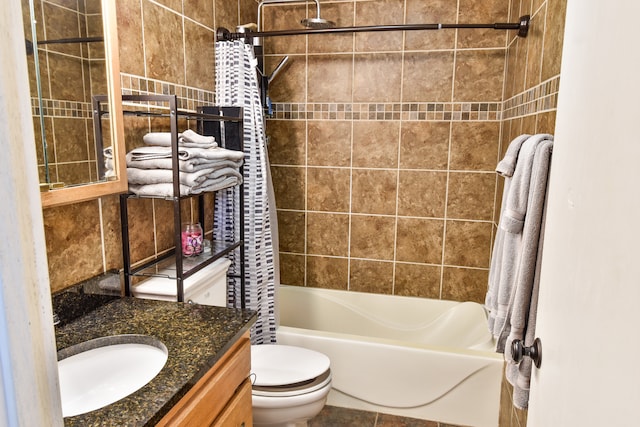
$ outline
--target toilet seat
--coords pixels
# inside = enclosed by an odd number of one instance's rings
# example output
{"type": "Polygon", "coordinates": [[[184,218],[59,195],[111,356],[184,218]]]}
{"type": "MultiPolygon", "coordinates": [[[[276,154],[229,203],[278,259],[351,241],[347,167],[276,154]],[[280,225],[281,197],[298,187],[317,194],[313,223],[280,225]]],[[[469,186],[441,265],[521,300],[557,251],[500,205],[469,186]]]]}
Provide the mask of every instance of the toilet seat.
{"type": "Polygon", "coordinates": [[[272,344],[252,345],[251,352],[252,391],[255,396],[287,397],[308,393],[324,388],[331,382],[330,361],[326,355],[315,351],[299,347],[272,344]]]}
{"type": "Polygon", "coordinates": [[[272,397],[288,397],[311,393],[324,388],[331,383],[331,373],[329,369],[314,379],[295,384],[276,386],[262,386],[252,385],[252,392],[253,396],[272,397]]]}
{"type": "Polygon", "coordinates": [[[329,370],[330,364],[329,358],[324,354],[304,348],[284,345],[270,344],[251,346],[251,370],[255,377],[254,385],[261,386],[277,386],[295,384],[314,379],[329,370]]]}

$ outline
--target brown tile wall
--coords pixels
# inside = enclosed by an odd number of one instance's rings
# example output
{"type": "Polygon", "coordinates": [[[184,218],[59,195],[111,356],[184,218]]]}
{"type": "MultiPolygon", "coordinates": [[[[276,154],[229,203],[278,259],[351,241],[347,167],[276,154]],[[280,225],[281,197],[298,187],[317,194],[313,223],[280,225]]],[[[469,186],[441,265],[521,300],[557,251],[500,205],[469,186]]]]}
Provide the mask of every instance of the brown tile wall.
{"type": "MultiPolygon", "coordinates": [[[[494,200],[497,183],[493,170],[499,158],[500,118],[503,97],[506,33],[489,30],[449,30],[399,33],[366,33],[266,39],[267,71],[285,55],[289,55],[291,64],[270,86],[276,111],[267,128],[279,219],[282,282],[287,284],[458,300],[484,301],[493,233],[494,200]]],[[[376,0],[322,2],[322,18],[334,20],[341,26],[436,22],[507,22],[510,2],[502,0],[482,2],[464,1],[376,0]]],[[[299,19],[316,14],[312,3],[309,7],[284,5],[264,7],[264,30],[298,28],[299,19]]]]}
{"type": "MultiPolygon", "coordinates": [[[[564,4],[559,0],[532,1],[529,9],[535,12],[531,36],[523,40],[506,33],[480,30],[392,33],[273,38],[267,45],[267,69],[288,53],[292,63],[273,84],[271,94],[278,110],[267,126],[277,195],[283,283],[461,300],[483,300],[501,187],[492,171],[508,139],[536,123],[536,131],[554,128],[553,98],[547,111],[519,114],[530,97],[549,98],[528,90],[557,89],[559,30],[544,38],[544,28],[561,28],[564,4]],[[525,71],[513,58],[514,54],[529,59],[525,71]],[[501,121],[509,104],[513,109],[512,115],[501,121]]],[[[202,96],[213,91],[213,49],[208,43],[216,27],[256,21],[254,0],[200,2],[183,2],[118,1],[121,66],[125,90],[135,91],[159,82],[173,90],[200,89],[202,96]],[[176,22],[176,36],[159,44],[166,22],[176,22]],[[167,52],[174,52],[181,66],[166,60],[167,52]]],[[[53,292],[122,264],[117,196],[44,211],[53,292]]],[[[322,15],[343,25],[404,22],[511,21],[528,9],[515,1],[460,2],[459,9],[444,1],[428,5],[418,0],[376,1],[323,2],[322,15]]],[[[134,253],[137,260],[150,256],[170,246],[169,209],[149,200],[131,208],[132,226],[139,235],[134,253]]],[[[314,8],[282,5],[265,7],[266,29],[293,28],[301,17],[315,14],[314,8]]],[[[164,124],[131,122],[127,124],[127,148],[135,146],[144,132],[163,128],[164,124]]]]}
{"type": "MultiPolygon", "coordinates": [[[[492,172],[511,139],[522,133],[553,132],[554,126],[564,12],[564,0],[500,0],[472,2],[374,0],[322,2],[322,16],[341,26],[436,22],[515,22],[525,13],[534,16],[528,38],[518,38],[515,33],[490,30],[455,30],[396,33],[366,33],[265,39],[267,72],[287,54],[291,64],[270,86],[275,111],[267,126],[280,229],[282,282],[287,284],[459,300],[484,301],[491,248],[501,201],[502,184],[492,172]]],[[[264,30],[298,28],[297,22],[304,16],[315,16],[313,5],[264,6],[264,30]]]]}
{"type": "MultiPolygon", "coordinates": [[[[185,0],[118,0],[117,5],[122,88],[124,93],[169,93],[178,95],[184,108],[213,102],[214,78],[214,30],[219,26],[233,28],[240,23],[255,22],[256,4],[254,0],[211,0],[207,1],[185,0]]],[[[120,233],[119,198],[115,195],[96,200],[43,210],[51,287],[54,292],[112,269],[121,269],[123,264],[120,233]]],[[[133,261],[138,261],[151,257],[170,248],[173,241],[173,218],[171,205],[161,200],[136,200],[129,204],[130,229],[133,261]]],[[[149,131],[167,130],[168,124],[162,121],[126,117],[125,134],[127,151],[140,144],[142,135],[149,131]]],[[[195,203],[183,205],[184,215],[190,216],[195,203]]],[[[212,206],[212,198],[206,198],[205,202],[212,206]]],[[[183,128],[189,127],[190,123],[180,123],[183,128]]],[[[212,228],[209,220],[205,228],[212,228]]]]}

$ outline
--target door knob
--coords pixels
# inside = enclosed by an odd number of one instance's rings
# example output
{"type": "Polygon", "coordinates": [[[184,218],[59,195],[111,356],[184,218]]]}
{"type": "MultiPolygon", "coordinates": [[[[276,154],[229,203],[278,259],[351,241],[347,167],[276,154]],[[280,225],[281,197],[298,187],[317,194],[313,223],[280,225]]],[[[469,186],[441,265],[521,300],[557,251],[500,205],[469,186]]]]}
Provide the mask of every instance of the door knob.
{"type": "Polygon", "coordinates": [[[511,352],[512,358],[517,365],[522,361],[525,356],[531,358],[536,368],[540,368],[542,357],[541,339],[537,338],[534,341],[532,346],[528,347],[525,346],[522,340],[513,340],[511,347],[511,352]]]}

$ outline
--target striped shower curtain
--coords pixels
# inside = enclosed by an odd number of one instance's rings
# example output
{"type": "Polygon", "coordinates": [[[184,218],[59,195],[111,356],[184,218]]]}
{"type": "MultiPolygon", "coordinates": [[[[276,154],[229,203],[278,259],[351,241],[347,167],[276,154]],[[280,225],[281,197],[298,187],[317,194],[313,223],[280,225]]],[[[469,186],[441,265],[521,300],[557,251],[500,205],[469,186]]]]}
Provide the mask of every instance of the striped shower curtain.
{"type": "MultiPolygon", "coordinates": [[[[277,253],[274,249],[274,244],[277,240],[275,222],[271,215],[276,211],[270,196],[271,186],[264,128],[264,119],[255,67],[257,63],[251,46],[241,41],[220,41],[215,43],[215,90],[216,106],[243,107],[243,124],[245,161],[244,168],[245,292],[243,296],[247,308],[257,311],[257,321],[251,331],[251,344],[276,343],[276,325],[275,298],[277,274],[277,253]]],[[[234,238],[239,235],[240,225],[235,219],[239,211],[239,196],[237,191],[221,191],[216,195],[215,218],[216,239],[229,240],[229,233],[234,238]]],[[[231,276],[240,274],[239,265],[233,258],[239,256],[235,252],[231,257],[233,268],[230,275],[229,304],[240,308],[241,282],[231,276]]]]}

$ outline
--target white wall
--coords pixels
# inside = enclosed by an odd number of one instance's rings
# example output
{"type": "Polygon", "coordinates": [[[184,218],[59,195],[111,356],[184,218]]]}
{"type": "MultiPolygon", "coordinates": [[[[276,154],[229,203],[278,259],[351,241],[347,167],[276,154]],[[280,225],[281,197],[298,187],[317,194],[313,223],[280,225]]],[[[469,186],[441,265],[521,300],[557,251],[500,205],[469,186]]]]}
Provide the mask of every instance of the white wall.
{"type": "Polygon", "coordinates": [[[638,425],[637,405],[640,400],[640,370],[637,358],[640,353],[640,342],[638,338],[640,291],[640,112],[640,50],[637,45],[640,4],[637,0],[606,2],[596,0],[570,1],[568,3],[552,169],[551,174],[538,315],[537,334],[542,339],[543,353],[541,369],[533,374],[528,426],[621,426],[638,425]]]}
{"type": "Polygon", "coordinates": [[[0,5],[0,115],[0,383],[0,426],[51,426],[62,425],[62,416],[57,380],[56,354],[43,224],[37,173],[33,128],[29,103],[29,89],[20,0],[1,0],[0,5]]]}

